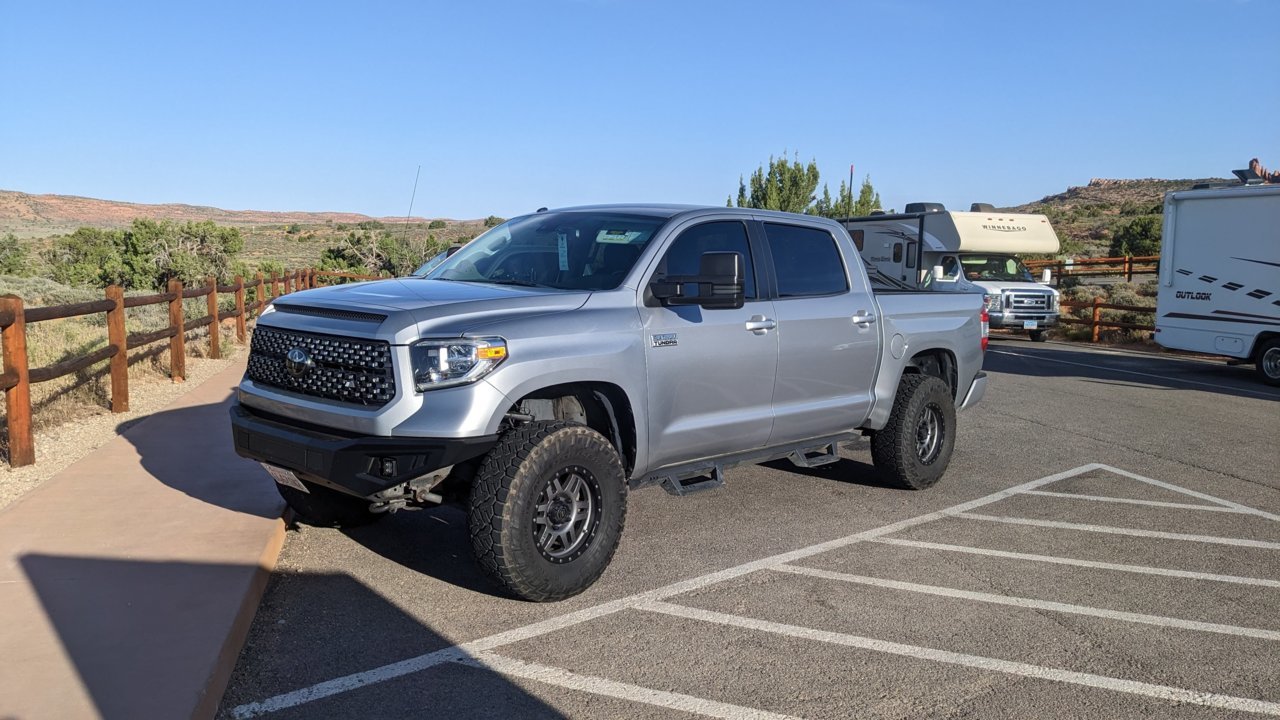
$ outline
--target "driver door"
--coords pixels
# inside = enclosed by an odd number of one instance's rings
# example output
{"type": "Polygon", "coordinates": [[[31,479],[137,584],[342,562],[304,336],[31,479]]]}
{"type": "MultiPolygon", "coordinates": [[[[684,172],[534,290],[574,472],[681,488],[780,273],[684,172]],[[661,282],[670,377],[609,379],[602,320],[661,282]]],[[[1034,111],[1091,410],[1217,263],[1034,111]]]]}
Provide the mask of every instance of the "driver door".
{"type": "Polygon", "coordinates": [[[779,348],[772,301],[760,299],[751,243],[745,221],[739,219],[703,222],[684,229],[668,247],[650,279],[697,274],[702,253],[716,250],[741,253],[744,270],[744,307],[737,309],[706,309],[696,305],[663,307],[652,301],[640,306],[647,358],[650,455],[650,470],[762,446],[767,442],[773,425],[772,398],[779,348]]]}

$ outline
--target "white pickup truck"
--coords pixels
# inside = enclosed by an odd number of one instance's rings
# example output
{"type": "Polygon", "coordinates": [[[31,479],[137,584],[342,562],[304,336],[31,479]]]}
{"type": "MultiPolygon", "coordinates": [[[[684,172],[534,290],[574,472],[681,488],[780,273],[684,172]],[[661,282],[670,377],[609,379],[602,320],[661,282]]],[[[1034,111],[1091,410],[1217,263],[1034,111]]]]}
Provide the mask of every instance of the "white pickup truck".
{"type": "Polygon", "coordinates": [[[354,525],[412,506],[459,499],[466,503],[476,557],[494,581],[517,597],[541,602],[581,593],[602,574],[620,540],[628,490],[652,483],[678,495],[723,484],[729,466],[785,458],[803,467],[836,462],[839,443],[867,434],[876,466],[903,487],[919,489],[936,483],[947,467],[956,437],[956,411],[979,402],[985,390],[986,315],[980,294],[908,291],[867,271],[845,229],[830,219],[763,211],[681,206],[615,205],[544,211],[510,220],[469,243],[422,276],[302,291],[277,299],[259,321],[231,420],[236,451],[265,465],[300,518],[320,524],[354,525]]]}

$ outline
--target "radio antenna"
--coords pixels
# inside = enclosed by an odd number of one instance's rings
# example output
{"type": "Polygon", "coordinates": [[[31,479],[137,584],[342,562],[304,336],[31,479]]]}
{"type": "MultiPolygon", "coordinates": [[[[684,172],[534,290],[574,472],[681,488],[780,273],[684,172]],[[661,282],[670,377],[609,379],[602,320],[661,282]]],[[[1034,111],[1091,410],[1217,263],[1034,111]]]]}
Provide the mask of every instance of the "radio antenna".
{"type": "Polygon", "coordinates": [[[407,238],[409,223],[412,214],[412,210],[416,196],[416,189],[420,174],[421,166],[419,163],[415,175],[415,179],[411,196],[411,200],[404,227],[404,232],[401,241],[407,244],[407,238]]]}

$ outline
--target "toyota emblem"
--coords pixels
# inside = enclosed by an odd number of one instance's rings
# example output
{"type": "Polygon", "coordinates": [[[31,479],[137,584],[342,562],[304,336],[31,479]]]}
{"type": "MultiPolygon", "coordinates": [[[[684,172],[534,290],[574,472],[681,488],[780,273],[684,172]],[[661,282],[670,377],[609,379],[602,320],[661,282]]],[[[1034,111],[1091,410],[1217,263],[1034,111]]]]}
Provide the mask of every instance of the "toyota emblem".
{"type": "Polygon", "coordinates": [[[287,353],[284,364],[286,372],[293,378],[302,378],[310,371],[314,364],[313,360],[302,348],[294,347],[287,353]]]}

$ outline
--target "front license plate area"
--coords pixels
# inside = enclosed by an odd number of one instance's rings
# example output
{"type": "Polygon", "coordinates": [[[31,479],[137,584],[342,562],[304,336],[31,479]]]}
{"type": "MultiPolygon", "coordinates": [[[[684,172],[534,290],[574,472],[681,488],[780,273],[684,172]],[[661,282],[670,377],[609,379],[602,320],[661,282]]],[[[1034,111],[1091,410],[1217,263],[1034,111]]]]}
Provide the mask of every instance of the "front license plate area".
{"type": "Polygon", "coordinates": [[[1032,320],[1027,320],[1023,322],[1023,329],[1033,330],[1038,328],[1038,321],[1032,320]]]}
{"type": "Polygon", "coordinates": [[[268,464],[262,463],[261,465],[276,483],[296,489],[303,492],[309,493],[308,489],[297,476],[293,471],[268,464]]]}

